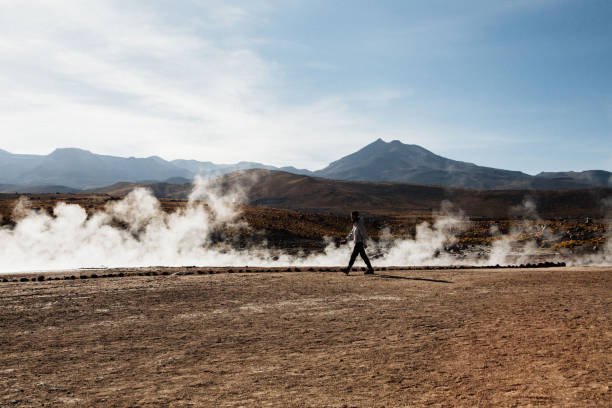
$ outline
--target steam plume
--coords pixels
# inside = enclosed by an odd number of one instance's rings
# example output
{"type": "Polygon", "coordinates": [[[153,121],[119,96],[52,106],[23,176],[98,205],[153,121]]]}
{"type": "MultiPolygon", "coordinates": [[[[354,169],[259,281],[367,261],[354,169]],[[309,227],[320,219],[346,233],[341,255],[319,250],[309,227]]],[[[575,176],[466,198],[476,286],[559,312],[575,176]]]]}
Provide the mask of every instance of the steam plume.
{"type": "MultiPolygon", "coordinates": [[[[0,272],[65,269],[89,267],[172,266],[196,265],[201,266],[229,266],[346,265],[351,248],[336,245],[330,239],[323,252],[302,256],[291,255],[262,245],[246,249],[238,249],[212,238],[216,230],[240,227],[238,205],[246,200],[245,186],[216,186],[203,179],[197,179],[186,206],[171,213],[163,211],[159,202],[150,191],[140,188],[134,190],[121,200],[107,203],[104,209],[88,217],[86,211],[80,205],[60,203],[53,208],[53,215],[31,209],[26,199],[20,199],[14,209],[15,226],[0,229],[0,272]]],[[[469,222],[461,212],[453,209],[451,203],[444,203],[433,224],[423,223],[417,226],[414,239],[394,239],[384,234],[378,242],[370,242],[368,251],[376,256],[375,264],[379,266],[402,265],[500,264],[525,261],[538,250],[534,242],[528,241],[517,248],[517,237],[526,233],[534,234],[534,220],[539,221],[534,202],[527,200],[515,210],[524,216],[524,221],[516,226],[508,235],[499,237],[493,245],[489,255],[482,258],[464,257],[451,253],[446,249],[456,243],[457,235],[467,227],[469,222]]],[[[605,249],[596,256],[577,258],[572,262],[580,264],[611,264],[612,239],[608,239],[605,249]]],[[[550,232],[543,230],[535,234],[550,239],[550,232]]]]}

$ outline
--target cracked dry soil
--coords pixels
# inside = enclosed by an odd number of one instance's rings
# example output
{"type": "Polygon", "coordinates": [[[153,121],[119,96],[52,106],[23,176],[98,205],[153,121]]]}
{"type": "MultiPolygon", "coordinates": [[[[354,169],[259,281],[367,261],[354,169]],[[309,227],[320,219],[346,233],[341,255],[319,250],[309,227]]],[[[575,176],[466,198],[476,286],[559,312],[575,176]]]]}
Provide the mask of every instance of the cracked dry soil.
{"type": "Polygon", "coordinates": [[[298,407],[521,406],[608,407],[612,405],[612,268],[555,268],[547,269],[404,271],[380,272],[376,275],[306,272],[196,275],[192,276],[129,276],[118,278],[0,284],[0,407],[183,407],[294,406],[298,407]]]}

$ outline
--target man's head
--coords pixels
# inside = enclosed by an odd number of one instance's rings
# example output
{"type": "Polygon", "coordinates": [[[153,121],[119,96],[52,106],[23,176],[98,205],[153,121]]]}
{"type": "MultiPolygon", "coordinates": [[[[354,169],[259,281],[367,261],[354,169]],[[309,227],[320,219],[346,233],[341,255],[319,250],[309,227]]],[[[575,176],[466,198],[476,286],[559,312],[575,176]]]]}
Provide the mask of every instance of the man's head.
{"type": "Polygon", "coordinates": [[[359,218],[359,212],[357,211],[352,211],[351,216],[352,221],[354,222],[358,220],[359,218]]]}

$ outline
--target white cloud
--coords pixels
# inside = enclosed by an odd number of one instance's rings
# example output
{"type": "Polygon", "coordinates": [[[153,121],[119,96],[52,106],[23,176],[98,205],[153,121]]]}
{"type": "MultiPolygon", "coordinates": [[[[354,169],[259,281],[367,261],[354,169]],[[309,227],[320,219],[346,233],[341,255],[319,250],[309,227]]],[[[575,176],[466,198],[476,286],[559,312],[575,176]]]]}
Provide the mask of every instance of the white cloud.
{"type": "MultiPolygon", "coordinates": [[[[287,85],[282,82],[282,68],[245,46],[228,47],[218,38],[225,32],[218,27],[246,24],[246,19],[257,18],[244,8],[219,2],[197,3],[198,18],[181,17],[184,24],[176,25],[176,19],[165,16],[162,9],[106,1],[24,1],[17,5],[0,2],[0,85],[3,90],[0,100],[0,131],[2,148],[19,153],[24,152],[47,153],[56,147],[71,146],[87,148],[100,153],[131,155],[157,154],[169,158],[195,158],[214,161],[259,160],[271,163],[319,167],[338,155],[333,151],[346,144],[344,137],[351,134],[357,147],[376,137],[366,119],[356,117],[349,108],[350,99],[332,97],[292,106],[282,104],[276,99],[274,90],[287,85]],[[321,153],[321,145],[329,147],[327,157],[321,153]]],[[[394,93],[373,94],[376,100],[394,98],[394,93]]]]}

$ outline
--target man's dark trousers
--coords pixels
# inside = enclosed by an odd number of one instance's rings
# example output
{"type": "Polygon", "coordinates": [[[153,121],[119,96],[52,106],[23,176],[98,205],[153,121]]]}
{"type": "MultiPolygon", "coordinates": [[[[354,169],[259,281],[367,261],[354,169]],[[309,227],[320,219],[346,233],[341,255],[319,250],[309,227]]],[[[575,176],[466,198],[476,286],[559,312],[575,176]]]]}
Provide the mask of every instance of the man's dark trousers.
{"type": "Polygon", "coordinates": [[[370,271],[373,269],[368,258],[364,248],[364,246],[362,242],[357,242],[351,255],[350,260],[348,267],[349,271],[353,265],[355,261],[358,254],[359,254],[366,264],[367,266],[370,271]]]}

